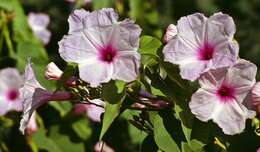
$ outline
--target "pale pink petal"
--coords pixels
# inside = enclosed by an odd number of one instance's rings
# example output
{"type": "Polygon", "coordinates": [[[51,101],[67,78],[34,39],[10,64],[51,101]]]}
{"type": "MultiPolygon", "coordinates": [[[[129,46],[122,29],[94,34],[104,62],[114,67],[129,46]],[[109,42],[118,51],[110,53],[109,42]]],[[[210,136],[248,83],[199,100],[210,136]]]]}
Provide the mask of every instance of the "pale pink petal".
{"type": "Polygon", "coordinates": [[[97,50],[95,46],[92,44],[97,42],[93,42],[94,37],[85,37],[84,33],[82,32],[79,33],[76,33],[72,35],[64,36],[62,40],[59,43],[59,51],[60,55],[65,61],[70,62],[81,63],[85,62],[90,58],[96,58],[96,56],[95,52],[97,52],[97,50]]]}
{"type": "Polygon", "coordinates": [[[31,27],[40,28],[46,28],[48,25],[50,21],[50,19],[48,15],[43,13],[36,13],[30,12],[28,15],[28,22],[31,27]]]}
{"type": "Polygon", "coordinates": [[[114,68],[113,75],[113,79],[120,80],[124,80],[122,81],[129,82],[135,80],[139,71],[139,67],[140,57],[136,52],[132,51],[132,54],[128,54],[122,55],[116,58],[114,62],[113,63],[114,68]]]}
{"type": "Polygon", "coordinates": [[[48,15],[43,13],[32,13],[32,12],[28,14],[28,23],[31,28],[33,32],[45,45],[49,43],[51,35],[51,33],[48,29],[47,31],[47,27],[50,21],[50,19],[48,15]]]}
{"type": "Polygon", "coordinates": [[[139,38],[142,30],[141,29],[139,26],[140,25],[134,24],[134,21],[129,19],[126,19],[121,22],[120,23],[119,28],[120,26],[120,33],[121,37],[125,42],[129,43],[132,48],[138,48],[139,46],[139,38]]]}
{"type": "Polygon", "coordinates": [[[90,13],[85,17],[83,21],[84,27],[86,29],[92,28],[95,27],[105,27],[113,25],[115,23],[117,23],[118,18],[118,14],[113,10],[115,9],[109,8],[102,8],[104,9],[94,11],[90,13]]]}
{"type": "Polygon", "coordinates": [[[78,9],[80,10],[74,10],[71,14],[68,19],[69,25],[69,33],[76,32],[83,30],[84,26],[83,23],[83,19],[87,17],[90,13],[87,11],[83,9],[78,9]]]}
{"type": "Polygon", "coordinates": [[[257,68],[254,64],[248,61],[241,59],[236,63],[236,64],[229,69],[226,75],[225,80],[226,83],[231,84],[235,87],[237,94],[237,102],[238,100],[241,104],[242,103],[247,95],[254,85],[256,80],[255,79],[257,68]]]}
{"type": "Polygon", "coordinates": [[[87,110],[86,110],[88,118],[95,122],[100,122],[100,118],[102,113],[104,113],[104,111],[105,111],[103,107],[100,107],[92,104],[88,104],[87,106],[87,110]]]}
{"type": "Polygon", "coordinates": [[[99,141],[99,142],[95,144],[94,148],[94,152],[116,152],[104,142],[103,141],[99,141]]]}
{"type": "Polygon", "coordinates": [[[245,127],[245,122],[247,118],[251,118],[255,116],[255,111],[248,109],[246,104],[250,98],[248,98],[250,91],[255,83],[256,69],[255,65],[247,61],[243,60],[239,60],[237,63],[230,67],[227,67],[214,70],[210,70],[201,76],[199,80],[201,87],[198,91],[193,94],[189,105],[193,114],[199,119],[203,121],[207,121],[211,119],[221,128],[225,134],[232,135],[237,134],[242,132],[245,127]]]}
{"type": "Polygon", "coordinates": [[[62,71],[57,67],[55,63],[52,62],[50,63],[46,66],[46,69],[44,75],[45,79],[50,80],[59,80],[61,77],[63,73],[63,71],[62,71]]]}
{"type": "Polygon", "coordinates": [[[208,19],[215,22],[218,24],[221,24],[224,28],[225,33],[231,37],[233,37],[233,36],[235,33],[236,29],[235,24],[233,20],[233,18],[226,14],[221,13],[223,12],[220,12],[216,13],[208,19]]]}
{"type": "Polygon", "coordinates": [[[34,33],[43,43],[45,45],[49,43],[51,36],[51,32],[46,29],[41,29],[43,30],[35,30],[34,33]]]}
{"type": "Polygon", "coordinates": [[[191,102],[189,104],[191,111],[196,117],[202,121],[207,121],[213,118],[217,114],[218,114],[219,109],[218,107],[222,105],[219,105],[218,99],[214,94],[213,92],[208,91],[204,89],[199,89],[198,91],[193,94],[191,98],[191,102]]]}
{"type": "Polygon", "coordinates": [[[223,24],[226,23],[223,18],[219,18],[221,21],[216,21],[218,18],[210,19],[215,16],[207,18],[203,15],[199,13],[194,14],[183,17],[178,21],[177,28],[178,34],[163,48],[164,60],[180,66],[180,70],[184,72],[181,73],[182,78],[187,79],[193,81],[197,79],[200,75],[206,72],[211,69],[215,69],[230,66],[236,62],[239,48],[237,43],[231,39],[231,33],[225,33],[227,29],[231,30],[228,25],[223,24]],[[192,64],[197,62],[198,68],[193,68],[192,64]]]}
{"type": "Polygon", "coordinates": [[[193,46],[191,43],[190,45],[184,41],[184,40],[177,37],[173,37],[171,41],[167,43],[167,45],[163,48],[164,60],[175,64],[180,64],[191,63],[195,61],[199,61],[197,59],[197,55],[196,51],[194,51],[196,48],[196,46],[193,46]]]}
{"type": "Polygon", "coordinates": [[[25,131],[26,133],[26,134],[30,135],[34,134],[38,129],[38,126],[36,120],[36,112],[34,111],[30,119],[25,131]]]}
{"type": "Polygon", "coordinates": [[[201,73],[205,71],[206,68],[207,70],[207,64],[206,64],[202,62],[198,61],[196,62],[192,62],[184,64],[181,64],[180,67],[180,75],[181,75],[183,79],[185,79],[193,81],[197,79],[201,74],[201,73]]]}
{"type": "Polygon", "coordinates": [[[260,105],[260,82],[257,82],[254,86],[251,91],[252,99],[252,103],[250,104],[256,105],[260,105]]]}
{"type": "Polygon", "coordinates": [[[199,83],[202,88],[205,88],[210,90],[215,89],[217,89],[222,83],[224,81],[227,70],[227,68],[221,68],[217,69],[211,70],[203,74],[199,79],[199,83]]]}
{"type": "Polygon", "coordinates": [[[45,90],[44,89],[39,83],[36,79],[35,75],[31,66],[31,64],[29,60],[28,63],[25,68],[24,79],[24,83],[23,87],[19,90],[20,96],[20,97],[23,101],[23,114],[22,118],[20,122],[20,131],[24,134],[25,129],[27,126],[29,122],[30,118],[32,114],[36,109],[38,107],[44,103],[44,98],[47,97],[47,98],[51,96],[51,93],[45,90]]]}
{"type": "Polygon", "coordinates": [[[177,34],[179,38],[185,40],[187,44],[194,46],[198,46],[203,40],[205,27],[205,23],[207,19],[203,14],[199,13],[196,13],[186,16],[180,18],[177,23],[177,28],[178,34],[177,34]]]}
{"type": "Polygon", "coordinates": [[[17,89],[21,86],[23,82],[22,77],[19,73],[17,69],[13,68],[6,68],[2,70],[0,70],[0,92],[10,89],[17,89]]]}
{"type": "Polygon", "coordinates": [[[163,38],[164,43],[168,43],[173,37],[177,35],[177,28],[174,24],[170,24],[167,28],[165,34],[163,38]]]}
{"type": "Polygon", "coordinates": [[[213,121],[218,124],[219,127],[222,128],[223,132],[228,135],[232,135],[240,133],[244,130],[245,126],[245,122],[247,118],[252,118],[255,116],[255,112],[252,111],[250,111],[243,105],[235,101],[231,102],[227,103],[229,104],[224,104],[219,112],[219,114],[213,118],[213,121]],[[253,112],[253,114],[251,113],[253,112]]]}
{"type": "Polygon", "coordinates": [[[94,62],[90,64],[79,64],[79,74],[80,78],[81,78],[86,81],[89,82],[92,87],[96,87],[100,85],[101,83],[105,83],[112,79],[113,67],[111,64],[104,63],[99,61],[98,62],[94,62]]]}
{"type": "Polygon", "coordinates": [[[78,24],[79,29],[72,28],[73,32],[69,33],[70,35],[64,37],[59,43],[59,52],[61,56],[65,61],[70,62],[78,63],[80,78],[91,84],[92,87],[96,87],[102,83],[106,83],[112,79],[116,79],[128,81],[132,81],[136,77],[140,62],[140,55],[138,55],[137,51],[139,44],[139,38],[141,31],[140,27],[131,20],[127,19],[121,22],[117,22],[118,16],[113,9],[108,8],[87,13],[82,10],[73,13],[70,19],[70,24],[78,24]],[[122,66],[128,72],[130,71],[129,75],[121,75],[122,66]],[[127,58],[122,56],[129,56],[127,58]],[[119,63],[123,65],[118,66],[119,63]]]}

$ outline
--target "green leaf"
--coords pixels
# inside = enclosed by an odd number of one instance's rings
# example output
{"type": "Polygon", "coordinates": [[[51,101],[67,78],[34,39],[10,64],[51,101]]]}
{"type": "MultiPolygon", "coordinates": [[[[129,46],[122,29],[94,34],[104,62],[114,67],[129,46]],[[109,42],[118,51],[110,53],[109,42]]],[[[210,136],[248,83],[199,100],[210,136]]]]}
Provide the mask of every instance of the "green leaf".
{"type": "MultiPolygon", "coordinates": [[[[128,130],[129,136],[132,138],[130,138],[133,144],[141,144],[145,138],[146,138],[148,134],[147,133],[143,131],[138,129],[132,125],[133,124],[128,123],[128,130]]],[[[127,120],[129,120],[133,118],[133,115],[139,115],[140,113],[140,111],[132,110],[126,109],[128,110],[126,110],[119,116],[122,117],[127,120]]]]}
{"type": "Polygon", "coordinates": [[[183,142],[181,143],[182,151],[183,152],[195,152],[193,151],[192,150],[188,144],[189,143],[183,142]]]}
{"type": "Polygon", "coordinates": [[[113,0],[92,0],[92,3],[94,10],[104,8],[112,7],[113,5],[113,0]]]}
{"type": "Polygon", "coordinates": [[[58,145],[62,152],[81,152],[85,151],[84,144],[85,143],[79,142],[81,143],[77,143],[75,142],[70,140],[70,138],[68,134],[62,134],[60,131],[60,127],[62,126],[55,125],[50,128],[50,137],[56,144],[57,145],[58,145]]]}
{"type": "Polygon", "coordinates": [[[46,132],[43,128],[39,128],[37,131],[32,137],[33,142],[41,149],[47,150],[49,152],[63,152],[56,144],[54,141],[46,136],[46,132]]]}
{"type": "Polygon", "coordinates": [[[156,144],[152,135],[148,135],[143,141],[141,147],[141,152],[157,152],[158,150],[158,148],[156,144]]]}
{"type": "Polygon", "coordinates": [[[179,73],[180,73],[177,65],[174,65],[170,63],[166,62],[162,62],[161,64],[163,68],[167,73],[168,77],[178,85],[179,87],[184,88],[186,88],[184,87],[188,85],[184,83],[186,82],[181,78],[181,77],[179,73]]]}
{"type": "Polygon", "coordinates": [[[119,103],[123,101],[125,97],[125,93],[124,89],[125,83],[123,83],[120,81],[115,81],[114,80],[110,81],[110,82],[103,85],[102,90],[103,99],[111,104],[115,104],[119,103]]]}
{"type": "Polygon", "coordinates": [[[106,103],[104,116],[102,122],[102,129],[100,135],[99,140],[102,140],[103,137],[115,119],[119,116],[120,112],[120,106],[122,105],[118,104],[112,104],[106,103]]]}
{"type": "Polygon", "coordinates": [[[177,144],[168,132],[165,127],[163,123],[163,121],[161,117],[157,114],[158,115],[155,115],[153,119],[154,129],[154,138],[156,143],[160,149],[166,152],[180,152],[180,150],[177,144]]]}
{"type": "Polygon", "coordinates": [[[142,1],[143,0],[129,0],[129,5],[130,9],[129,11],[129,15],[131,18],[136,20],[137,19],[141,17],[140,13],[141,14],[143,14],[142,1]]]}
{"type": "Polygon", "coordinates": [[[51,101],[53,102],[49,102],[48,104],[58,111],[61,117],[63,117],[68,113],[71,111],[72,105],[70,102],[61,102],[51,101]]]}
{"type": "Polygon", "coordinates": [[[86,118],[82,118],[84,119],[81,119],[77,121],[72,124],[72,127],[76,134],[83,140],[87,140],[91,135],[92,130],[91,129],[89,126],[88,121],[86,118]]]}
{"type": "Polygon", "coordinates": [[[161,47],[162,44],[161,41],[151,36],[150,36],[144,35],[146,36],[142,36],[140,42],[140,46],[139,50],[138,50],[141,55],[141,61],[144,66],[150,66],[154,65],[158,63],[159,57],[157,54],[157,50],[161,47]]]}

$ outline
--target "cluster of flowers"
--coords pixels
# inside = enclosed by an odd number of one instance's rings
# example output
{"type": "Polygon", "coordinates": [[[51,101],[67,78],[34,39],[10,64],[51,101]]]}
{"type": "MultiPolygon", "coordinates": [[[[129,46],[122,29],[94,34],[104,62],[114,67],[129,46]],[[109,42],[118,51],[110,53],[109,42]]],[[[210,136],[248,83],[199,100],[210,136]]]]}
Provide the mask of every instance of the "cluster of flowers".
{"type": "MultiPolygon", "coordinates": [[[[232,135],[242,132],[245,127],[245,122],[247,118],[253,118],[256,114],[253,105],[260,105],[260,83],[256,83],[255,79],[257,68],[254,64],[248,61],[238,58],[239,45],[233,38],[235,31],[235,25],[233,20],[230,16],[221,13],[217,13],[208,18],[198,12],[181,18],[176,25],[169,26],[164,37],[165,47],[163,48],[164,60],[171,63],[179,65],[181,78],[193,81],[198,80],[201,87],[192,96],[189,105],[192,113],[202,121],[208,121],[212,119],[222,129],[225,134],[232,135]]],[[[69,30],[68,35],[64,36],[59,43],[59,52],[61,57],[66,61],[78,64],[79,74],[80,79],[88,83],[94,88],[99,86],[112,80],[121,80],[127,82],[135,81],[139,73],[140,61],[140,55],[137,51],[139,47],[139,39],[141,32],[141,28],[129,19],[118,21],[118,16],[113,9],[108,8],[91,12],[86,11],[82,9],[73,11],[68,20],[69,24],[69,30]]],[[[23,101],[23,117],[21,121],[20,129],[23,133],[27,126],[31,117],[36,109],[43,104],[49,101],[60,101],[69,100],[74,97],[71,93],[64,91],[59,91],[51,92],[44,89],[37,81],[29,61],[25,69],[23,84],[18,93],[19,84],[15,83],[11,89],[1,85],[2,94],[1,102],[7,102],[9,108],[0,108],[0,110],[21,110],[21,101],[23,101]]],[[[93,112],[89,111],[90,118],[93,115],[93,120],[100,121],[99,115],[105,110],[103,108],[105,103],[99,99],[89,100],[88,108],[94,105],[93,112]]],[[[45,76],[47,80],[59,80],[63,73],[54,63],[50,63],[46,69],[45,76]]],[[[67,81],[70,86],[76,85],[75,78],[71,78],[67,81]]],[[[16,77],[22,83],[19,76],[16,77]]],[[[16,70],[14,75],[18,75],[16,70]]],[[[6,83],[10,82],[3,80],[6,83]]]]}

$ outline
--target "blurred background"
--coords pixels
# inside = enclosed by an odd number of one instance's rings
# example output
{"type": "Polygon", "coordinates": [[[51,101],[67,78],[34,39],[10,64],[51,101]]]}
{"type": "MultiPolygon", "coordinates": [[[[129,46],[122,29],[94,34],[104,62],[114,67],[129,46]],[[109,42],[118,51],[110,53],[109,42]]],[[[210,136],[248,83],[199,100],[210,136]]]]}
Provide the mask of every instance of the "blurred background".
{"type": "MultiPolygon", "coordinates": [[[[83,8],[90,11],[101,8],[107,7],[111,7],[117,10],[121,20],[128,17],[134,20],[140,25],[143,30],[142,35],[151,35],[161,39],[167,26],[172,23],[175,24],[180,17],[197,12],[201,12],[208,16],[220,11],[228,14],[233,17],[235,22],[237,31],[235,37],[239,44],[240,48],[240,57],[248,60],[260,66],[260,0],[164,0],[90,0],[86,1],[60,0],[14,0],[20,3],[13,2],[14,5],[10,6],[9,0],[0,0],[0,8],[8,9],[12,10],[12,7],[17,7],[15,13],[23,13],[27,16],[30,12],[39,13],[44,13],[50,16],[50,22],[47,28],[51,33],[50,42],[44,46],[37,43],[33,46],[30,46],[26,43],[19,45],[21,41],[16,38],[11,38],[19,52],[19,48],[24,50],[26,49],[47,51],[49,58],[45,60],[44,57],[38,56],[34,61],[39,68],[36,75],[42,75],[44,67],[48,61],[54,61],[62,70],[66,65],[59,56],[58,51],[58,43],[68,31],[68,24],[67,19],[72,10],[79,8],[83,8]]],[[[93,122],[82,115],[78,116],[71,114],[72,105],[69,103],[52,103],[42,107],[38,110],[37,121],[40,127],[37,132],[29,136],[24,136],[19,133],[18,129],[19,125],[20,113],[11,112],[4,116],[1,116],[0,123],[0,151],[27,152],[31,151],[50,152],[76,152],[93,151],[93,147],[97,143],[100,130],[100,123],[93,122]]],[[[112,127],[106,135],[104,139],[106,143],[116,151],[121,152],[131,152],[138,151],[142,148],[141,144],[146,134],[136,129],[128,124],[125,119],[120,119],[112,127]]],[[[0,69],[17,66],[22,73],[24,65],[19,60],[15,60],[7,54],[8,45],[3,44],[0,53],[0,69]]],[[[16,30],[10,30],[10,35],[14,34],[16,30]]],[[[49,88],[53,88],[53,86],[43,82],[49,88]]],[[[16,29],[23,28],[22,25],[17,25],[16,29]]],[[[121,117],[128,118],[127,113],[121,117]]],[[[26,54],[22,50],[19,54],[26,54]]],[[[260,74],[258,73],[258,81],[260,78],[260,74]]]]}

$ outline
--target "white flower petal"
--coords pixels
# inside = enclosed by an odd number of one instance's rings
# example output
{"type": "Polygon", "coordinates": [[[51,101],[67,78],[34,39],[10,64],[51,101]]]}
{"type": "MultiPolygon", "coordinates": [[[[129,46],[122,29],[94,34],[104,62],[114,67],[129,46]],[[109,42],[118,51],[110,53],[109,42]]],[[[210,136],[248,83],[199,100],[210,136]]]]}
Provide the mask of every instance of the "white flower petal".
{"type": "Polygon", "coordinates": [[[126,81],[124,82],[129,82],[135,80],[137,76],[139,70],[140,56],[137,52],[133,51],[128,54],[120,55],[122,56],[117,57],[113,63],[114,69],[112,78],[114,79],[121,80],[126,81]]]}
{"type": "Polygon", "coordinates": [[[220,110],[221,106],[219,103],[217,98],[213,93],[203,89],[199,89],[197,92],[192,95],[191,101],[189,104],[191,111],[196,117],[202,121],[207,121],[211,119],[216,116],[219,112],[219,108],[220,110]]]}
{"type": "Polygon", "coordinates": [[[9,89],[17,89],[21,86],[23,81],[22,78],[19,73],[17,69],[13,68],[6,68],[0,71],[0,91],[5,91],[9,89]]]}
{"type": "MultiPolygon", "coordinates": [[[[60,55],[64,60],[68,62],[83,63],[90,58],[96,58],[96,56],[97,48],[92,44],[93,40],[92,37],[90,37],[86,38],[84,33],[82,32],[78,33],[76,33],[72,35],[64,36],[62,40],[59,43],[59,51],[60,55]]],[[[98,43],[97,46],[99,45],[98,43]]]]}
{"type": "Polygon", "coordinates": [[[222,128],[223,132],[228,135],[232,135],[240,133],[244,130],[245,126],[245,122],[247,118],[251,118],[256,114],[252,115],[250,113],[250,111],[249,111],[241,104],[235,101],[231,102],[230,102],[224,105],[217,116],[213,118],[213,121],[217,123],[220,128],[222,128]]]}
{"type": "Polygon", "coordinates": [[[102,61],[100,61],[89,64],[79,64],[79,72],[80,78],[81,78],[86,81],[89,82],[92,87],[96,87],[102,83],[109,82],[107,81],[111,80],[112,75],[113,71],[113,67],[111,64],[100,62],[102,61]]]}

